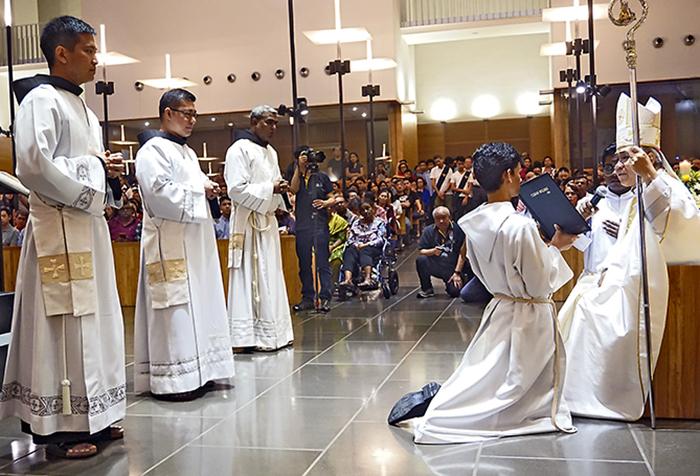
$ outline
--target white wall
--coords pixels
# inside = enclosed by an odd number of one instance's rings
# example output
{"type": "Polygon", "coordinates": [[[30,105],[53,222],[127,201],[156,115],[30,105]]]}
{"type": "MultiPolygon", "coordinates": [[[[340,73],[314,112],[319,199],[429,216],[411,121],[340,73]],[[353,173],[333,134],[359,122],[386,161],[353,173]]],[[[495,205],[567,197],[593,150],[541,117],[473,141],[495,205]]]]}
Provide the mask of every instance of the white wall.
{"type": "MultiPolygon", "coordinates": [[[[107,48],[139,59],[141,64],[108,67],[108,77],[115,82],[116,93],[110,98],[110,120],[157,116],[157,102],[163,91],[146,88],[141,92],[134,91],[135,80],[164,77],[164,54],[171,53],[173,76],[186,77],[200,85],[191,89],[198,98],[197,104],[199,112],[210,113],[227,111],[248,110],[258,104],[267,103],[274,106],[291,103],[291,82],[288,37],[287,2],[282,0],[200,0],[195,3],[184,0],[131,0],[109,1],[82,0],[82,18],[98,29],[101,22],[106,25],[107,48]],[[286,76],[282,81],[274,78],[274,71],[279,68],[285,70],[286,76]],[[231,85],[225,80],[229,72],[237,75],[237,81],[231,85]],[[213,83],[206,87],[201,80],[206,75],[213,76],[213,83]],[[255,70],[262,74],[260,81],[255,82],[249,77],[255,70]]],[[[323,70],[327,63],[336,57],[336,46],[315,46],[302,34],[304,30],[334,28],[334,2],[330,0],[297,1],[295,5],[297,60],[298,68],[308,67],[312,74],[307,78],[298,78],[299,95],[306,97],[311,105],[338,103],[337,76],[327,76],[323,70]]],[[[344,0],[341,4],[342,27],[365,27],[374,38],[373,51],[375,57],[395,57],[395,14],[394,1],[344,0]]],[[[344,77],[345,100],[349,102],[362,101],[361,86],[367,83],[367,73],[352,73],[344,77]]],[[[383,100],[397,98],[396,70],[386,70],[374,73],[374,83],[381,84],[383,100]]],[[[361,59],[367,56],[365,43],[343,46],[343,59],[361,59]]],[[[101,99],[94,94],[94,86],[88,85],[87,101],[94,110],[101,111],[101,99]]]]}
{"type": "MultiPolygon", "coordinates": [[[[539,56],[540,44],[548,42],[548,35],[544,34],[527,35],[415,45],[417,110],[426,110],[419,118],[419,123],[436,122],[431,116],[431,107],[436,100],[443,97],[453,100],[457,105],[457,115],[453,121],[481,120],[471,112],[472,103],[479,95],[490,94],[498,98],[502,112],[494,118],[524,117],[516,107],[518,97],[525,92],[536,93],[549,87],[548,59],[539,56]]],[[[549,107],[542,107],[536,115],[549,115],[549,107]]]]}
{"type": "MultiPolygon", "coordinates": [[[[639,81],[650,81],[700,77],[700,0],[651,0],[648,19],[636,33],[638,59],[637,72],[639,81]],[[697,39],[693,46],[686,46],[682,39],[688,34],[693,34],[697,39]],[[653,47],[652,42],[655,37],[662,37],[666,42],[660,50],[653,47]]],[[[629,28],[616,27],[606,18],[594,22],[594,38],[601,42],[595,53],[597,75],[599,84],[629,82],[629,75],[624,51],[621,45],[629,28]]],[[[552,64],[552,80],[555,87],[565,87],[565,83],[559,82],[559,70],[566,69],[566,57],[554,57],[552,64]]],[[[565,25],[560,23],[552,25],[552,42],[565,41],[565,25]]],[[[569,6],[574,3],[570,0],[552,0],[552,6],[569,6]]],[[[637,1],[628,2],[639,18],[641,9],[637,1]]],[[[587,24],[583,21],[580,26],[583,39],[588,37],[587,24]]],[[[588,55],[583,55],[584,71],[588,75],[588,55]]],[[[607,1],[598,0],[594,3],[608,5],[607,1]]]]}

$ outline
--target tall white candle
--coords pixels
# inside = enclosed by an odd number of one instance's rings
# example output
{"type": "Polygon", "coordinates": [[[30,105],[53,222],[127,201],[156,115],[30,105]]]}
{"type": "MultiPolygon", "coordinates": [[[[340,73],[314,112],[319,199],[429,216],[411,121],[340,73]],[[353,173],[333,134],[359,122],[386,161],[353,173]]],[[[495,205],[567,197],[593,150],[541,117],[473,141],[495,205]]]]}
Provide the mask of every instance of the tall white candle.
{"type": "Polygon", "coordinates": [[[681,176],[688,175],[690,175],[691,167],[691,165],[689,161],[685,160],[679,164],[679,171],[681,176]]]}
{"type": "Polygon", "coordinates": [[[166,54],[165,57],[166,67],[165,78],[169,80],[171,79],[171,67],[170,54],[166,54]]]}
{"type": "Polygon", "coordinates": [[[12,26],[12,15],[11,0],[5,0],[4,9],[4,15],[5,25],[8,26],[12,26]]]}
{"type": "Polygon", "coordinates": [[[107,53],[106,44],[105,29],[105,25],[101,23],[100,28],[100,51],[103,55],[107,53]]]}
{"type": "Polygon", "coordinates": [[[203,142],[203,157],[206,158],[208,157],[207,150],[207,143],[205,142],[203,142]]]}

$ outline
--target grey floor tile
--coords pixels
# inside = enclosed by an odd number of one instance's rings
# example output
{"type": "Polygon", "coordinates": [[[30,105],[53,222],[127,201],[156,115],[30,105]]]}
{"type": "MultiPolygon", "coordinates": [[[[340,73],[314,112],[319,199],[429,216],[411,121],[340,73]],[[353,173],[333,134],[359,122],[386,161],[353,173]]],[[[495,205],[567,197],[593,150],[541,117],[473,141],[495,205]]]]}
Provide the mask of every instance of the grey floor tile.
{"type": "Polygon", "coordinates": [[[563,475],[576,476],[650,476],[644,463],[626,462],[604,462],[573,460],[557,460],[533,458],[496,458],[481,455],[477,470],[477,476],[507,475],[530,476],[559,476],[563,475]]]}
{"type": "Polygon", "coordinates": [[[410,324],[425,325],[431,325],[436,322],[440,312],[436,311],[427,311],[393,310],[389,310],[378,316],[376,320],[379,325],[406,325],[410,324]]]}
{"type": "Polygon", "coordinates": [[[230,415],[239,408],[252,400],[278,382],[278,379],[239,379],[235,378],[232,384],[219,384],[217,389],[196,400],[188,402],[168,402],[160,401],[150,397],[146,397],[128,409],[126,414],[137,416],[153,416],[178,418],[223,418],[230,415]]]}
{"type": "Polygon", "coordinates": [[[398,364],[412,347],[414,343],[408,342],[358,342],[346,340],[336,344],[313,361],[314,364],[344,364],[348,363],[359,364],[398,364]]]}
{"type": "Polygon", "coordinates": [[[435,332],[431,330],[419,343],[415,350],[417,352],[464,352],[468,346],[469,342],[471,341],[472,335],[452,332],[435,332]]]}
{"type": "Polygon", "coordinates": [[[469,336],[473,337],[480,323],[481,319],[480,317],[464,317],[460,316],[456,317],[452,316],[442,316],[435,324],[430,331],[439,332],[449,332],[458,333],[464,336],[469,336]]]}
{"type": "Polygon", "coordinates": [[[0,468],[9,464],[16,460],[24,457],[42,448],[41,446],[37,446],[32,443],[31,436],[27,435],[25,437],[15,438],[0,437],[0,468]]]}
{"type": "Polygon", "coordinates": [[[452,304],[453,299],[447,295],[441,290],[436,288],[436,296],[428,299],[417,299],[415,294],[408,297],[391,308],[394,311],[431,311],[439,313],[448,308],[452,304]]]}
{"type": "Polygon", "coordinates": [[[634,431],[653,469],[656,476],[667,476],[700,474],[700,431],[689,431],[641,430],[635,429],[634,431]]]}
{"type": "Polygon", "coordinates": [[[346,334],[355,330],[361,327],[369,321],[369,319],[362,317],[350,317],[328,318],[324,317],[315,317],[295,326],[295,330],[300,327],[306,332],[313,333],[339,333],[346,334]]]}
{"type": "Polygon", "coordinates": [[[356,421],[371,422],[380,422],[386,425],[388,415],[391,410],[398,400],[407,393],[419,390],[425,383],[421,384],[417,382],[405,380],[398,381],[390,380],[383,384],[381,388],[370,398],[366,402],[365,406],[355,419],[356,421]]]}
{"type": "Polygon", "coordinates": [[[557,432],[535,435],[507,438],[484,443],[481,455],[488,456],[524,457],[533,456],[548,458],[566,458],[586,460],[614,460],[642,462],[643,458],[628,428],[626,423],[608,422],[591,420],[587,421],[578,420],[574,422],[578,429],[577,433],[569,435],[557,432]]]}
{"type": "Polygon", "coordinates": [[[122,422],[125,432],[124,440],[112,442],[107,445],[99,445],[103,449],[97,456],[83,460],[62,460],[46,454],[43,448],[1,469],[5,472],[23,474],[80,475],[114,475],[141,474],[170,455],[175,451],[195,439],[219,420],[202,418],[193,418],[145,417],[129,416],[122,422]]]}
{"type": "Polygon", "coordinates": [[[297,328],[294,332],[294,337],[293,350],[323,351],[345,337],[343,334],[306,332],[297,328]]]}
{"type": "MultiPolygon", "coordinates": [[[[412,432],[402,428],[394,428],[382,423],[370,423],[358,422],[350,425],[340,436],[312,469],[309,474],[315,476],[340,475],[365,475],[408,476],[433,474],[425,460],[431,456],[445,451],[445,447],[419,447],[412,442],[412,432]]],[[[456,447],[446,448],[453,453],[452,460],[457,460],[462,470],[469,465],[474,463],[477,453],[477,447],[456,447]]],[[[459,474],[471,474],[463,472],[459,474]]]]}
{"type": "Polygon", "coordinates": [[[326,365],[308,364],[297,372],[281,382],[269,391],[266,395],[276,396],[280,395],[297,396],[357,397],[368,398],[378,388],[394,367],[393,365],[363,365],[349,364],[326,365]]]}
{"type": "Polygon", "coordinates": [[[148,473],[147,476],[182,476],[205,475],[228,475],[301,476],[320,453],[314,451],[296,450],[280,450],[237,448],[224,450],[214,447],[188,446],[148,473]]]}
{"type": "Polygon", "coordinates": [[[426,324],[414,324],[380,321],[372,321],[372,324],[366,326],[358,330],[348,337],[346,341],[386,341],[409,342],[414,342],[420,339],[425,333],[430,326],[426,324]]]}
{"type": "Polygon", "coordinates": [[[432,381],[443,382],[449,378],[459,365],[464,355],[464,352],[412,352],[397,369],[390,378],[392,380],[402,380],[423,381],[428,382],[432,381]]]}
{"type": "Polygon", "coordinates": [[[227,418],[192,444],[206,446],[241,447],[287,449],[317,449],[322,451],[350,420],[363,404],[364,399],[334,398],[296,397],[277,395],[258,398],[243,410],[227,418]]]}
{"type": "Polygon", "coordinates": [[[301,366],[316,356],[316,353],[298,352],[291,348],[286,348],[274,353],[264,353],[236,354],[234,358],[234,363],[236,374],[235,379],[268,378],[285,378],[301,366]]]}

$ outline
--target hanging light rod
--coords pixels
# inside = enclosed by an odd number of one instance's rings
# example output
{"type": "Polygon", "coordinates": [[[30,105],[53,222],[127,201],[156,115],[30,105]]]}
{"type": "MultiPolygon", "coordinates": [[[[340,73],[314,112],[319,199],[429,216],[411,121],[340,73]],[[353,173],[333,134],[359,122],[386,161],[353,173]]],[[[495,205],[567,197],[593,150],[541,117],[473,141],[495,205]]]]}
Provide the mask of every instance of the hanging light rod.
{"type": "MultiPolygon", "coordinates": [[[[579,6],[563,7],[542,9],[542,21],[545,22],[587,21],[588,17],[588,9],[586,5],[579,6]]],[[[593,16],[594,20],[598,20],[607,18],[607,5],[598,4],[593,6],[593,16]]]]}
{"type": "Polygon", "coordinates": [[[197,86],[197,84],[185,78],[173,78],[171,75],[171,67],[170,54],[166,54],[165,57],[166,68],[165,73],[165,78],[138,80],[142,83],[147,86],[157,89],[164,89],[185,88],[195,86],[197,86]]]}
{"type": "Polygon", "coordinates": [[[310,41],[317,45],[337,44],[338,42],[343,43],[363,42],[371,39],[371,36],[365,28],[343,28],[341,29],[330,29],[305,31],[304,34],[310,41]]]}

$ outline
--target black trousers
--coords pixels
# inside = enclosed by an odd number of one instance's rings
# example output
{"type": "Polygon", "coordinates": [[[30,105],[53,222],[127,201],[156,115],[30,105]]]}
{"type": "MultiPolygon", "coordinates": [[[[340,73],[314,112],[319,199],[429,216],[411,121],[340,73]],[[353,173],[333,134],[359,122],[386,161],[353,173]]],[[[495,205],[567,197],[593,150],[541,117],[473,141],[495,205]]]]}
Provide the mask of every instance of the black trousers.
{"type": "Polygon", "coordinates": [[[101,438],[108,439],[110,432],[110,426],[92,435],[88,432],[58,432],[48,435],[40,435],[32,432],[30,424],[22,420],[21,421],[21,428],[22,432],[32,435],[33,443],[38,445],[57,444],[69,444],[86,442],[92,439],[101,438]]]}
{"type": "Polygon", "coordinates": [[[456,264],[453,260],[445,259],[439,256],[429,256],[419,255],[416,260],[416,267],[419,277],[421,285],[421,290],[426,291],[432,288],[432,284],[431,277],[436,277],[443,280],[446,286],[446,292],[452,297],[459,297],[461,289],[456,286],[453,282],[448,282],[454,273],[456,264]]]}
{"type": "MultiPolygon", "coordinates": [[[[306,301],[313,301],[315,296],[314,285],[314,276],[312,266],[312,249],[314,245],[314,229],[308,229],[296,230],[296,248],[299,264],[299,274],[302,285],[302,299],[306,301]]],[[[329,231],[327,227],[319,227],[316,233],[316,263],[320,284],[319,298],[322,300],[330,300],[332,295],[331,280],[331,269],[329,261],[329,231]]]]}
{"type": "Polygon", "coordinates": [[[360,270],[367,266],[373,266],[381,256],[382,252],[381,246],[375,246],[365,247],[359,250],[351,246],[347,246],[344,252],[343,265],[343,270],[352,272],[353,277],[357,277],[360,270]]]}

